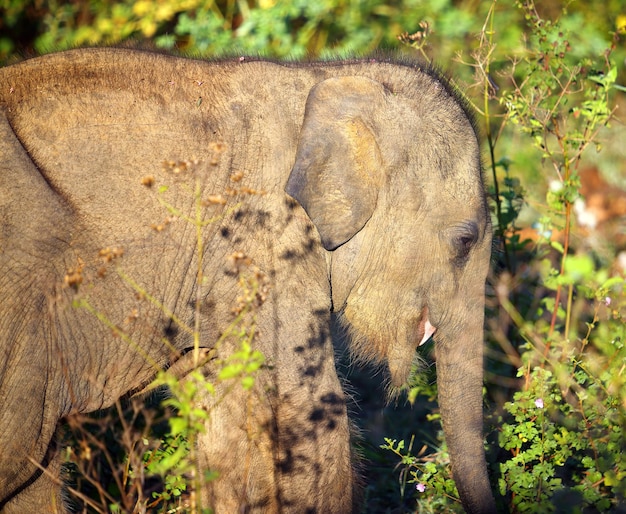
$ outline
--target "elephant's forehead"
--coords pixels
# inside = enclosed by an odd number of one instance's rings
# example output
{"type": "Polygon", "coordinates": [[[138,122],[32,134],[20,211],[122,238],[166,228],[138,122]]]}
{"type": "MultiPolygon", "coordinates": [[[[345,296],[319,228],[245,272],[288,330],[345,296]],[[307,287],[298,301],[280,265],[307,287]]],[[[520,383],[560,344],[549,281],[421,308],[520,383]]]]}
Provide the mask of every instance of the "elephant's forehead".
{"type": "Polygon", "coordinates": [[[488,221],[488,214],[486,202],[482,189],[474,186],[464,190],[455,188],[443,189],[439,194],[427,197],[418,212],[413,223],[426,230],[431,230],[435,233],[441,233],[450,227],[461,226],[468,223],[474,223],[479,227],[481,234],[488,221]]]}
{"type": "Polygon", "coordinates": [[[481,182],[474,177],[460,175],[460,176],[452,178],[442,181],[438,197],[452,207],[461,211],[473,211],[484,203],[484,199],[485,193],[481,182]]]}
{"type": "Polygon", "coordinates": [[[420,174],[414,178],[409,178],[402,181],[392,190],[392,196],[411,210],[422,213],[444,211],[461,216],[470,216],[478,209],[483,209],[485,204],[485,191],[480,176],[480,171],[459,173],[455,171],[451,176],[444,177],[437,173],[420,174]]]}

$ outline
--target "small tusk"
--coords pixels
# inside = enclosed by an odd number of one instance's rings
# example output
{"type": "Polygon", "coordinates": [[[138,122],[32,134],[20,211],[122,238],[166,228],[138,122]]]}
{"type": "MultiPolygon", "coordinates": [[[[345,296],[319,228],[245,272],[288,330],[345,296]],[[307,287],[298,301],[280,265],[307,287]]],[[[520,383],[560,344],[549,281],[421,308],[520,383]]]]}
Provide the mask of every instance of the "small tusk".
{"type": "Polygon", "coordinates": [[[436,331],[436,327],[433,326],[427,318],[424,325],[424,335],[421,341],[418,346],[420,346],[427,342],[433,335],[436,331]]]}

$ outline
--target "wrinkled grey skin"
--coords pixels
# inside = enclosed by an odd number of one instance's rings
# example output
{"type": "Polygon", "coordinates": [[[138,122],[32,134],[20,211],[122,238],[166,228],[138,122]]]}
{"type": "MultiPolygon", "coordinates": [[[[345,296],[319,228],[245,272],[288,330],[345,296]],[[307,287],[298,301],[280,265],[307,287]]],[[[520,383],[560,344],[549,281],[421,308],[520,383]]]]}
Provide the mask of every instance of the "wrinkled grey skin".
{"type": "MultiPolygon", "coordinates": [[[[63,510],[54,477],[58,470],[53,439],[60,418],[109,406],[118,398],[145,386],[159,367],[166,367],[193,346],[193,339],[170,315],[193,328],[197,301],[202,345],[210,348],[230,322],[240,291],[230,255],[241,251],[271,284],[257,313],[257,346],[268,358],[251,394],[230,394],[213,408],[206,435],[199,442],[204,466],[219,470],[221,478],[203,494],[218,512],[350,512],[355,499],[345,399],[334,368],[330,318],[333,310],[347,328],[356,356],[388,363],[392,385],[405,382],[417,345],[434,331],[441,412],[455,478],[467,512],[495,512],[487,477],[482,434],[482,387],[484,283],[489,261],[491,237],[475,132],[458,102],[439,78],[419,67],[371,60],[302,65],[243,60],[209,63],[123,50],[74,51],[35,59],[0,70],[0,505],[8,512],[54,512],[63,510]],[[157,195],[140,182],[149,174],[160,184],[172,184],[170,200],[188,216],[194,217],[194,193],[176,185],[177,178],[163,170],[163,161],[187,161],[204,197],[222,194],[228,204],[204,202],[202,216],[218,220],[203,227],[202,281],[198,281],[198,247],[195,226],[180,219],[159,232],[150,228],[167,217],[157,195]],[[164,309],[141,298],[115,271],[116,266],[163,305],[164,309]],[[87,310],[71,307],[77,297],[126,334],[122,337],[87,310]],[[99,250],[122,247],[124,255],[105,265],[99,250]],[[225,195],[225,190],[245,187],[265,194],[225,195]]],[[[216,351],[222,358],[235,343],[227,339],[216,351]]],[[[204,369],[209,378],[216,372],[211,362],[204,369]]]]}

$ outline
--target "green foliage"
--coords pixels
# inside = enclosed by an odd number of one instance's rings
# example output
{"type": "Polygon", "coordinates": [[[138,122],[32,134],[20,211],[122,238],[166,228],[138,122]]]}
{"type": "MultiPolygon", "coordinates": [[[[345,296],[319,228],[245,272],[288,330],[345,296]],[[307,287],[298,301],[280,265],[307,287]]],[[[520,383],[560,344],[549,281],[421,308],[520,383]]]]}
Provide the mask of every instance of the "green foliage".
{"type": "MultiPolygon", "coordinates": [[[[558,504],[566,500],[572,512],[582,512],[592,508],[600,512],[609,512],[616,508],[626,495],[626,465],[623,434],[626,418],[623,400],[626,396],[625,348],[626,324],[621,314],[626,306],[624,279],[620,277],[607,278],[607,270],[598,269],[587,255],[566,257],[563,275],[551,269],[545,283],[555,291],[564,284],[578,292],[578,300],[569,300],[566,307],[557,310],[557,318],[566,321],[561,331],[551,331],[547,325],[524,334],[527,341],[522,348],[523,365],[517,372],[525,384],[522,390],[515,393],[512,401],[505,404],[507,416],[498,420],[501,429],[498,437],[500,446],[510,452],[511,458],[500,465],[499,487],[502,495],[509,494],[514,512],[548,512],[557,510],[558,504]],[[593,307],[593,317],[589,321],[567,329],[569,316],[587,302],[593,307]]],[[[547,302],[549,311],[554,309],[554,298],[547,302]]]]}
{"type": "MultiPolygon", "coordinates": [[[[514,62],[511,72],[512,89],[501,96],[500,101],[505,104],[510,121],[520,126],[522,132],[530,135],[533,142],[546,158],[561,166],[557,170],[564,181],[563,194],[570,194],[577,189],[575,183],[571,183],[567,172],[572,164],[576,163],[587,146],[594,141],[598,127],[607,124],[612,113],[609,107],[609,94],[616,85],[617,71],[616,65],[608,60],[610,49],[605,52],[605,61],[594,61],[588,57],[579,57],[573,53],[570,38],[571,34],[560,21],[544,20],[538,15],[532,2],[519,2],[519,7],[524,11],[527,22],[530,26],[530,34],[526,56],[518,62],[514,62]],[[515,77],[522,77],[521,81],[515,77]]],[[[565,199],[571,203],[572,197],[565,199]]]]}
{"type": "MultiPolygon", "coordinates": [[[[6,9],[4,20],[5,35],[0,37],[0,63],[15,49],[34,49],[38,54],[77,46],[117,44],[124,41],[150,41],[155,47],[188,51],[196,55],[208,55],[240,53],[296,58],[325,55],[366,54],[376,49],[397,47],[397,38],[407,31],[417,30],[423,19],[433,30],[444,59],[448,59],[471,35],[476,14],[474,6],[449,0],[432,0],[426,3],[409,0],[391,3],[380,0],[364,0],[357,2],[346,0],[257,0],[246,2],[238,0],[91,0],[87,2],[40,2],[36,0],[0,0],[0,6],[6,9]],[[31,30],[20,30],[29,25],[31,30]]],[[[506,41],[516,45],[515,34],[506,41]]]]}
{"type": "MultiPolygon", "coordinates": [[[[393,439],[385,438],[385,444],[381,445],[381,449],[390,451],[400,458],[402,492],[404,496],[407,483],[413,486],[416,495],[420,497],[418,501],[420,512],[429,513],[459,513],[463,512],[456,487],[448,466],[443,465],[449,458],[444,445],[436,451],[427,455],[423,451],[414,456],[412,450],[414,441],[413,437],[406,449],[404,440],[398,441],[393,439]]],[[[443,440],[443,434],[439,433],[439,439],[443,440]]]]}
{"type": "MultiPolygon", "coordinates": [[[[613,388],[616,380],[605,373],[595,375],[584,363],[583,355],[565,345],[553,347],[550,356],[559,359],[559,364],[553,367],[554,371],[538,366],[529,371],[521,369],[519,376],[528,379],[528,387],[514,394],[513,400],[504,406],[512,420],[502,425],[499,437],[500,446],[511,453],[511,458],[500,465],[499,489],[502,495],[510,494],[512,507],[515,512],[549,512],[557,510],[559,502],[567,501],[573,513],[593,508],[600,512],[609,512],[626,493],[626,462],[623,457],[623,434],[620,428],[624,421],[619,398],[608,392],[607,388],[613,388]]],[[[626,358],[622,344],[613,357],[626,358]]]]}
{"type": "MultiPolygon", "coordinates": [[[[187,482],[184,477],[184,471],[185,467],[183,463],[187,459],[191,452],[188,441],[183,432],[179,431],[175,435],[176,429],[175,424],[171,424],[171,433],[166,435],[161,441],[162,446],[158,447],[146,452],[143,457],[143,461],[148,474],[160,476],[164,477],[164,482],[163,491],[159,492],[153,492],[153,496],[157,501],[168,502],[181,496],[187,489],[187,482]]],[[[154,501],[151,506],[155,505],[154,501]]]]}

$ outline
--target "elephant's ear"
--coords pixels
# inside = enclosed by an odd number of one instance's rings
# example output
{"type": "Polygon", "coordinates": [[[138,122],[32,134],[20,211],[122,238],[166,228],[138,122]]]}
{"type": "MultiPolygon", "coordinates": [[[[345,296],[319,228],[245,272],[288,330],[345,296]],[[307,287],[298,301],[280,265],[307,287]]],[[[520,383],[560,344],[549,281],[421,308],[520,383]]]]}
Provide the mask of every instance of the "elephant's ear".
{"type": "Polygon", "coordinates": [[[300,135],[295,163],[285,188],[286,192],[299,202],[317,228],[324,248],[332,250],[343,244],[360,231],[372,215],[376,205],[379,190],[383,182],[383,165],[377,139],[377,129],[381,120],[376,117],[383,109],[386,93],[383,85],[366,77],[351,77],[331,78],[319,83],[311,90],[306,105],[304,120],[300,135]]]}

